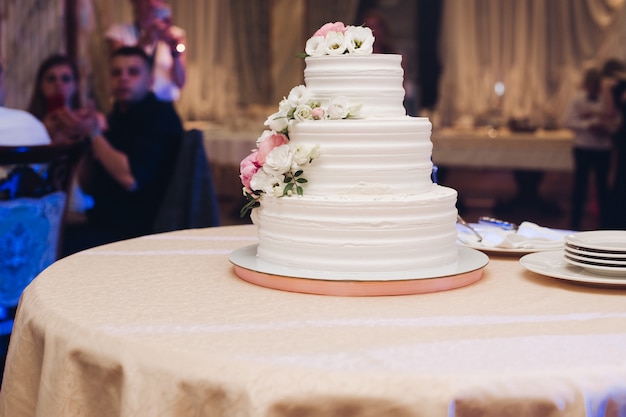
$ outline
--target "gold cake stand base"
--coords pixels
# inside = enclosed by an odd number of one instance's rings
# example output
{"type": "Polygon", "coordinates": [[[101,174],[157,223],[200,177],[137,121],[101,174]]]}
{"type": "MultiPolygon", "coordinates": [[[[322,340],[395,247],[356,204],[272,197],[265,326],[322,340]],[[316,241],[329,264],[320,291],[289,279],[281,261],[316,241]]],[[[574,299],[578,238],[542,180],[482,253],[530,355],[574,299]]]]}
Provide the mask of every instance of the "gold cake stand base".
{"type": "Polygon", "coordinates": [[[381,274],[369,277],[367,273],[359,274],[334,274],[330,272],[291,270],[280,265],[275,265],[260,261],[256,257],[256,244],[235,250],[230,254],[229,259],[233,264],[236,275],[243,280],[259,286],[278,290],[301,293],[336,296],[382,296],[405,295],[431,293],[459,288],[475,283],[482,278],[484,268],[488,262],[488,256],[479,251],[464,247],[459,247],[459,261],[453,267],[436,268],[398,273],[381,274]]]}
{"type": "Polygon", "coordinates": [[[255,285],[284,291],[322,295],[341,296],[382,296],[405,295],[429,293],[450,290],[469,285],[481,279],[483,268],[463,274],[434,278],[410,280],[388,281],[331,281],[280,276],[249,270],[235,265],[235,273],[242,279],[255,285]]]}

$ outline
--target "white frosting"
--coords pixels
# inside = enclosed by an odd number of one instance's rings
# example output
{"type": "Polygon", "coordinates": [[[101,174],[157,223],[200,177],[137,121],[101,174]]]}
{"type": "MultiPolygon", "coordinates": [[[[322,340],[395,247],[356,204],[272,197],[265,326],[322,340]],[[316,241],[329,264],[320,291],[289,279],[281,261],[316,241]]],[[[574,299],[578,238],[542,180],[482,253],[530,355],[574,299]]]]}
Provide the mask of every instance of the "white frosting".
{"type": "Polygon", "coordinates": [[[312,93],[315,98],[321,100],[323,105],[333,96],[347,96],[353,104],[362,104],[362,110],[359,117],[390,117],[407,115],[403,103],[405,92],[403,86],[403,70],[401,66],[401,55],[387,54],[359,55],[348,54],[335,56],[309,57],[305,59],[306,65],[304,76],[306,86],[312,93]]]}
{"type": "Polygon", "coordinates": [[[263,195],[260,207],[254,210],[252,218],[258,227],[259,241],[257,256],[267,261],[290,267],[308,270],[346,272],[368,272],[405,271],[448,265],[456,261],[457,253],[455,244],[456,236],[456,191],[449,188],[432,185],[432,190],[426,193],[409,195],[394,194],[390,195],[349,194],[322,197],[306,195],[301,197],[279,198],[263,195]]]}
{"type": "Polygon", "coordinates": [[[258,227],[259,241],[257,256],[263,260],[293,268],[318,271],[383,273],[387,271],[407,271],[451,265],[457,260],[456,235],[456,190],[432,184],[432,144],[430,140],[431,124],[427,119],[406,116],[403,105],[402,70],[398,55],[358,55],[341,55],[306,59],[305,81],[314,98],[322,101],[341,94],[349,97],[351,102],[364,105],[359,119],[335,120],[314,120],[292,123],[289,128],[290,147],[319,145],[319,157],[305,167],[303,177],[309,181],[303,185],[304,195],[278,198],[270,194],[262,194],[260,207],[253,210],[252,219],[258,227]]]}
{"type": "Polygon", "coordinates": [[[431,124],[426,118],[416,118],[405,116],[401,118],[368,120],[324,120],[295,123],[290,126],[290,146],[320,146],[320,156],[305,168],[305,177],[309,182],[304,186],[306,195],[325,195],[343,192],[361,182],[383,184],[398,193],[412,194],[430,190],[432,166],[431,158],[432,144],[430,140],[431,124]]]}

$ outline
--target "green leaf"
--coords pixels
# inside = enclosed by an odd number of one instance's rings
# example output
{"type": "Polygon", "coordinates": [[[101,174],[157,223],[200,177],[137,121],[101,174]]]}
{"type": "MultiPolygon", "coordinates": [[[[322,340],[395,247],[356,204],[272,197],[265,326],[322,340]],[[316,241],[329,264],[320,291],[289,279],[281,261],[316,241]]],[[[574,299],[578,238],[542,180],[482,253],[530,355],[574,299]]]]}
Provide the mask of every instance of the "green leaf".
{"type": "Polygon", "coordinates": [[[303,174],[303,170],[299,170],[295,172],[294,176],[297,177],[303,174]]]}
{"type": "Polygon", "coordinates": [[[297,193],[300,197],[301,196],[303,195],[303,191],[302,187],[298,186],[296,187],[297,193]]]}
{"type": "Polygon", "coordinates": [[[308,182],[307,179],[303,178],[299,178],[295,181],[298,183],[306,183],[308,182]]]}
{"type": "Polygon", "coordinates": [[[291,191],[293,189],[294,183],[290,183],[286,185],[283,191],[283,196],[287,195],[289,191],[291,191]]]}
{"type": "Polygon", "coordinates": [[[243,206],[240,211],[240,218],[242,218],[250,211],[254,208],[261,206],[258,200],[259,199],[253,199],[243,206]]]}

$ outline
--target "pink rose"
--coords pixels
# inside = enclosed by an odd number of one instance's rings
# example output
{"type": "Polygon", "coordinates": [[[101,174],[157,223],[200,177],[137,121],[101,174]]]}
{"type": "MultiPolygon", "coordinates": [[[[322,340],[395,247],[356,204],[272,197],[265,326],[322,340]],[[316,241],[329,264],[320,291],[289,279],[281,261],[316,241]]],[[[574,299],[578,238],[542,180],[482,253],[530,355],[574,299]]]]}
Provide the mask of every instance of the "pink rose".
{"type": "Polygon", "coordinates": [[[344,33],[347,28],[345,26],[343,22],[336,22],[332,23],[327,23],[315,32],[313,36],[326,36],[327,33],[331,31],[337,32],[344,33]]]}
{"type": "Polygon", "coordinates": [[[320,107],[315,107],[317,108],[312,109],[312,118],[316,120],[320,120],[324,118],[325,114],[324,109],[320,107]]]}
{"type": "Polygon", "coordinates": [[[264,166],[267,155],[275,148],[282,145],[286,144],[290,141],[287,136],[281,133],[275,133],[265,138],[259,145],[258,148],[258,152],[257,161],[260,166],[264,166]]]}
{"type": "Polygon", "coordinates": [[[242,183],[246,188],[250,189],[250,182],[253,176],[260,168],[258,161],[258,153],[255,149],[255,151],[242,160],[240,164],[240,176],[242,183]]]}

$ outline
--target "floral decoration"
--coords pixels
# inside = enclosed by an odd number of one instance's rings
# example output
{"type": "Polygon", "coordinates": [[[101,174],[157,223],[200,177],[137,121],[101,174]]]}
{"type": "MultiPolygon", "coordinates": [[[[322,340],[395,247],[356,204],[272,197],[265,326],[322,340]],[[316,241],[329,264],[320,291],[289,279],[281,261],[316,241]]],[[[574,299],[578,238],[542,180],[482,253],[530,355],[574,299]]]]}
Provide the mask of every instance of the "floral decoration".
{"type": "Polygon", "coordinates": [[[373,53],[374,36],[370,28],[359,26],[346,26],[341,22],[336,22],[332,23],[327,23],[317,30],[312,37],[308,39],[306,43],[304,57],[309,56],[316,57],[326,55],[359,54],[364,55],[373,53]]]}
{"type": "Polygon", "coordinates": [[[289,140],[289,128],[292,124],[306,120],[343,119],[356,116],[360,110],[360,106],[351,106],[348,98],[344,96],[332,97],[324,107],[319,100],[313,99],[310,91],[303,84],[293,88],[287,97],[279,103],[278,111],[268,117],[264,124],[270,130],[265,130],[256,142],[257,148],[240,163],[240,176],[243,186],[243,193],[248,201],[240,211],[242,217],[250,210],[260,205],[259,200],[262,194],[268,193],[278,197],[290,196],[295,193],[300,196],[304,195],[303,185],[307,183],[304,173],[304,168],[320,155],[319,145],[312,146],[292,145],[289,140]]]}

